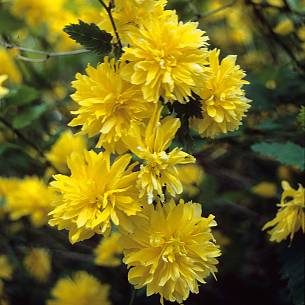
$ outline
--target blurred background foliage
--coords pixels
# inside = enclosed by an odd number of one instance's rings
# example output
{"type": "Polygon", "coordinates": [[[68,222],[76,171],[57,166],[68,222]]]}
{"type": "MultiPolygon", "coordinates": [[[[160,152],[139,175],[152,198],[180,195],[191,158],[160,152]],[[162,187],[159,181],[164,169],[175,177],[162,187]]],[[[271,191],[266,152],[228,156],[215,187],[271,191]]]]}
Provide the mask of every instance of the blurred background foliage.
{"type": "MultiPolygon", "coordinates": [[[[201,287],[200,294],[192,296],[185,304],[284,305],[304,305],[304,247],[302,234],[298,232],[292,243],[272,244],[261,230],[264,223],[274,217],[281,193],[280,182],[286,179],[293,185],[304,182],[304,152],[305,50],[305,1],[289,0],[169,0],[168,8],[175,9],[183,20],[197,21],[210,37],[210,46],[222,49],[222,57],[228,54],[238,54],[238,62],[247,73],[247,78],[250,82],[246,89],[247,95],[252,101],[252,106],[240,129],[212,140],[200,139],[195,135],[182,133],[180,146],[187,146],[187,151],[196,157],[201,170],[188,168],[181,176],[190,175],[188,187],[184,197],[203,204],[205,214],[214,213],[218,223],[216,237],[223,250],[217,280],[201,287]]],[[[100,56],[84,50],[72,40],[62,30],[65,25],[81,20],[98,24],[101,8],[98,1],[73,0],[65,2],[61,0],[41,0],[36,8],[34,0],[18,0],[14,1],[0,1],[0,74],[8,74],[8,80],[5,85],[10,91],[0,102],[0,176],[5,177],[39,176],[46,184],[56,169],[46,157],[48,151],[66,129],[74,107],[69,96],[72,92],[70,84],[76,72],[83,72],[88,63],[94,65],[101,60],[100,56]]],[[[16,304],[38,305],[45,304],[50,295],[50,290],[59,278],[79,270],[85,270],[111,286],[110,298],[113,305],[126,304],[143,305],[160,303],[157,297],[147,298],[142,290],[134,292],[127,280],[126,266],[104,267],[94,265],[94,251],[100,239],[96,237],[72,246],[68,241],[66,232],[59,232],[47,226],[36,229],[26,218],[13,222],[4,211],[6,190],[0,189],[0,255],[7,255],[14,270],[12,277],[3,280],[5,286],[0,289],[0,304],[16,304]],[[30,248],[47,248],[51,259],[51,271],[47,280],[41,283],[33,278],[23,262],[30,248]]]]}

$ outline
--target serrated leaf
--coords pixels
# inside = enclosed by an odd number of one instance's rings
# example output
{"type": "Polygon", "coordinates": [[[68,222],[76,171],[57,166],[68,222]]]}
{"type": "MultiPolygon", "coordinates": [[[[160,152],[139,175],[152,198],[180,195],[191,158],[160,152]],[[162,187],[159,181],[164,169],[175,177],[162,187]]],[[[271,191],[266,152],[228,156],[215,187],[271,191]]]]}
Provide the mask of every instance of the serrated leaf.
{"type": "Polygon", "coordinates": [[[13,121],[13,127],[17,129],[20,129],[29,126],[32,122],[40,117],[47,109],[47,105],[43,104],[42,105],[38,105],[27,109],[16,116],[13,121]]]}
{"type": "Polygon", "coordinates": [[[304,169],[304,147],[303,147],[291,142],[283,143],[268,143],[264,142],[262,143],[258,143],[251,146],[251,149],[255,152],[267,157],[273,158],[283,164],[291,166],[296,166],[303,171],[304,169]]]}
{"type": "Polygon", "coordinates": [[[31,87],[25,85],[21,85],[20,87],[16,89],[11,91],[7,97],[8,103],[10,105],[14,105],[19,106],[27,104],[33,101],[39,97],[39,92],[35,89],[31,87]]]}
{"type": "Polygon", "coordinates": [[[280,258],[282,265],[281,270],[282,278],[288,280],[288,288],[290,292],[294,305],[304,305],[304,247],[302,235],[303,234],[299,234],[293,239],[291,247],[282,248],[284,249],[280,253],[280,258]]]}
{"type": "Polygon", "coordinates": [[[92,23],[86,23],[80,20],[78,24],[72,24],[65,26],[64,31],[74,40],[83,46],[87,49],[96,53],[102,56],[104,56],[111,52],[112,48],[111,42],[112,38],[112,35],[103,30],[100,29],[96,24],[92,23]]]}

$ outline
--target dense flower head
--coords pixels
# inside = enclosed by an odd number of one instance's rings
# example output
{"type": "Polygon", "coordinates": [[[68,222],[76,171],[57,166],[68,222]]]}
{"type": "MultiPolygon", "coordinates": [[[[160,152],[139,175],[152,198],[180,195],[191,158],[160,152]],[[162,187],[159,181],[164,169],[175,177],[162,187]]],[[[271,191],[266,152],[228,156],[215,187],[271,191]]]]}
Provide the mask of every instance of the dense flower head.
{"type": "Polygon", "coordinates": [[[14,61],[14,50],[8,50],[0,47],[0,63],[1,61],[0,70],[0,75],[7,75],[10,82],[15,83],[20,83],[22,78],[21,74],[18,69],[14,61]]]}
{"type": "Polygon", "coordinates": [[[157,195],[164,202],[164,192],[163,188],[166,187],[166,191],[173,196],[182,193],[183,189],[179,177],[176,165],[181,164],[195,163],[195,158],[178,148],[168,151],[168,149],[180,125],[180,119],[168,116],[160,121],[160,117],[162,108],[156,105],[150,120],[146,128],[136,125],[131,129],[130,133],[124,140],[127,147],[138,157],[144,161],[140,168],[138,180],[138,187],[140,191],[140,197],[147,196],[148,203],[152,203],[157,195]]]}
{"type": "Polygon", "coordinates": [[[95,135],[100,134],[99,140],[97,144],[98,148],[102,146],[113,151],[116,150],[123,153],[124,149],[121,139],[128,133],[131,123],[137,123],[150,116],[150,105],[143,98],[140,88],[129,83],[121,78],[119,65],[106,57],[103,63],[98,65],[96,69],[90,66],[86,69],[87,75],[76,74],[76,79],[71,85],[77,90],[72,96],[73,99],[79,106],[78,110],[71,112],[78,116],[70,122],[70,126],[82,125],[82,132],[87,134],[91,137],[95,135]]]}
{"type": "Polygon", "coordinates": [[[32,248],[27,254],[24,259],[24,264],[25,268],[29,274],[39,282],[45,282],[47,281],[51,271],[51,257],[47,249],[41,248],[32,248]]]}
{"type": "Polygon", "coordinates": [[[299,184],[297,189],[292,188],[287,181],[282,181],[282,185],[283,191],[281,198],[281,202],[278,204],[279,208],[275,218],[268,222],[264,225],[263,230],[269,229],[268,233],[270,234],[270,241],[280,242],[286,239],[290,236],[291,241],[293,238],[295,233],[301,229],[304,234],[305,232],[305,190],[303,186],[299,184]]]}
{"type": "Polygon", "coordinates": [[[134,28],[128,35],[129,46],[124,48],[124,53],[121,58],[121,62],[128,62],[122,69],[122,77],[135,85],[141,85],[145,100],[156,102],[161,96],[166,100],[172,101],[177,100],[182,103],[187,102],[197,84],[202,77],[204,70],[203,65],[206,61],[207,50],[203,47],[206,46],[207,37],[203,31],[197,28],[197,23],[191,22],[184,23],[178,22],[178,18],[175,14],[169,17],[156,19],[154,18],[148,18],[142,22],[139,26],[134,28]]]}
{"type": "Polygon", "coordinates": [[[179,178],[183,186],[183,192],[189,195],[190,196],[194,196],[198,194],[200,190],[199,186],[203,179],[204,175],[204,171],[201,167],[196,164],[185,164],[187,165],[182,165],[178,167],[177,167],[179,175],[179,178]]]}
{"type": "Polygon", "coordinates": [[[50,151],[46,155],[47,159],[61,172],[67,172],[67,159],[71,154],[73,152],[80,152],[86,149],[86,141],[82,136],[78,135],[73,135],[71,131],[67,130],[61,134],[57,141],[52,146],[50,151]]]}
{"type": "MultiPolygon", "coordinates": [[[[121,40],[125,43],[128,37],[128,33],[132,30],[134,26],[138,26],[148,17],[158,18],[168,16],[170,16],[174,11],[164,10],[167,0],[116,0],[115,5],[112,9],[113,18],[121,40]]],[[[99,27],[105,30],[115,36],[113,32],[113,28],[105,10],[103,10],[101,14],[101,20],[99,23],[99,27]]],[[[105,3],[109,4],[109,0],[105,3]]]]}
{"type": "Polygon", "coordinates": [[[5,255],[0,255],[0,281],[1,283],[1,279],[6,280],[10,280],[12,277],[13,272],[13,268],[10,262],[8,257],[5,255]]]}
{"type": "Polygon", "coordinates": [[[241,86],[248,83],[244,78],[245,74],[236,63],[236,56],[230,55],[226,57],[219,63],[219,51],[215,49],[209,52],[209,61],[207,73],[207,77],[204,79],[203,84],[197,92],[201,100],[202,118],[192,118],[190,121],[191,127],[204,137],[214,137],[219,134],[236,130],[241,125],[241,121],[250,106],[249,104],[250,100],[245,97],[245,93],[241,86]]]}
{"type": "Polygon", "coordinates": [[[71,277],[67,277],[59,280],[54,287],[51,292],[52,299],[47,301],[47,305],[69,305],[73,304],[82,305],[109,305],[111,304],[108,299],[109,289],[109,285],[101,284],[96,278],[84,271],[79,271],[71,277]]]}
{"type": "Polygon", "coordinates": [[[121,236],[122,235],[118,232],[114,232],[108,237],[103,237],[96,249],[94,250],[95,256],[95,264],[100,266],[104,266],[113,267],[118,266],[121,264],[121,260],[120,256],[122,253],[122,247],[119,241],[121,236]]]}
{"type": "Polygon", "coordinates": [[[29,216],[32,224],[37,227],[39,227],[47,223],[48,218],[48,214],[52,207],[52,203],[55,199],[56,195],[54,191],[50,190],[44,182],[37,177],[33,176],[34,177],[27,177],[22,180],[18,183],[16,188],[7,194],[6,201],[6,207],[10,216],[11,220],[17,220],[24,216],[29,216]]]}
{"type": "Polygon", "coordinates": [[[129,269],[128,277],[130,282],[137,290],[146,286],[148,296],[159,293],[161,297],[161,303],[164,299],[175,302],[181,303],[188,298],[190,292],[194,293],[198,293],[198,287],[199,283],[205,283],[206,278],[217,271],[216,265],[218,262],[216,257],[220,256],[220,251],[214,240],[211,229],[216,223],[212,214],[206,218],[201,216],[202,211],[200,204],[189,202],[185,204],[182,200],[176,205],[172,199],[163,206],[159,205],[155,208],[153,205],[146,205],[143,212],[133,218],[133,228],[128,231],[123,231],[122,240],[124,257],[123,262],[128,265],[129,269]]]}
{"type": "Polygon", "coordinates": [[[4,87],[3,86],[3,82],[9,77],[6,75],[0,75],[0,98],[1,98],[7,94],[8,93],[8,89],[4,87]]]}
{"type": "Polygon", "coordinates": [[[54,175],[55,180],[51,184],[56,191],[60,193],[56,206],[50,214],[52,218],[49,222],[50,225],[57,226],[59,230],[64,229],[68,229],[70,241],[73,243],[92,237],[95,233],[101,234],[105,234],[109,232],[111,228],[111,222],[116,225],[122,224],[126,216],[135,215],[141,208],[141,204],[138,198],[138,191],[135,185],[137,178],[137,172],[132,172],[133,165],[130,165],[131,156],[127,154],[121,156],[114,160],[111,165],[110,154],[105,152],[96,153],[93,151],[85,151],[81,153],[74,152],[68,159],[68,166],[71,172],[71,176],[59,175],[54,175]]]}

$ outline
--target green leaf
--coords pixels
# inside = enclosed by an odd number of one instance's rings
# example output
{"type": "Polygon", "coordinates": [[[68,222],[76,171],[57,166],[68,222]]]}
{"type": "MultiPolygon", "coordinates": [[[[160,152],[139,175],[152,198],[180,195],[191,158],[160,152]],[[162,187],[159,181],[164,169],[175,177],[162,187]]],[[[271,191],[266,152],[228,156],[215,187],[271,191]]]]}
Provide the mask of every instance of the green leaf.
{"type": "Polygon", "coordinates": [[[281,273],[283,278],[288,280],[288,288],[290,292],[294,305],[304,305],[304,248],[302,234],[299,234],[293,239],[291,247],[284,247],[280,253],[280,259],[282,264],[281,273]]]}
{"type": "Polygon", "coordinates": [[[13,127],[17,129],[20,129],[29,126],[33,121],[37,119],[47,110],[47,105],[45,104],[41,104],[43,105],[38,105],[27,109],[16,116],[13,121],[13,127]]]}
{"type": "Polygon", "coordinates": [[[251,146],[251,149],[255,152],[267,157],[273,158],[283,164],[291,166],[296,166],[303,171],[304,169],[304,147],[298,145],[291,142],[283,143],[268,143],[264,142],[262,143],[257,143],[251,146]]]}
{"type": "Polygon", "coordinates": [[[112,38],[112,35],[103,30],[100,30],[96,24],[92,23],[88,24],[80,20],[78,24],[72,24],[65,26],[64,31],[74,40],[83,46],[87,49],[96,53],[102,56],[104,56],[111,52],[112,48],[111,42],[112,38]]]}
{"type": "Polygon", "coordinates": [[[15,90],[12,90],[7,97],[9,106],[10,105],[14,105],[19,106],[27,104],[35,100],[39,97],[39,92],[35,89],[31,87],[25,85],[21,85],[20,87],[15,90]]]}
{"type": "Polygon", "coordinates": [[[23,23],[21,20],[12,15],[7,11],[2,9],[0,9],[0,33],[4,33],[8,34],[12,32],[17,30],[22,27],[23,23]]]}
{"type": "Polygon", "coordinates": [[[297,120],[300,125],[304,131],[305,129],[305,107],[303,106],[302,105],[299,113],[297,117],[297,120]]]}

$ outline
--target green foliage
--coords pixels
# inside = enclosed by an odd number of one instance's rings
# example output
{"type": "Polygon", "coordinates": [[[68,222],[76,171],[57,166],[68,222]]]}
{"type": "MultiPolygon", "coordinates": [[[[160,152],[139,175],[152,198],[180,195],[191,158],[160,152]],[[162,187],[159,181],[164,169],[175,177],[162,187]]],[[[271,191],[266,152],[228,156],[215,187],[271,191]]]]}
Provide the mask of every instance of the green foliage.
{"type": "Polygon", "coordinates": [[[39,92],[35,89],[31,87],[24,85],[22,85],[10,91],[9,95],[7,96],[8,102],[9,105],[20,106],[28,104],[35,100],[40,96],[39,92]]]}
{"type": "Polygon", "coordinates": [[[7,34],[11,32],[11,31],[15,31],[21,28],[24,24],[21,20],[15,17],[5,10],[0,8],[0,34],[7,34]]]}
{"type": "Polygon", "coordinates": [[[42,105],[37,105],[33,107],[28,108],[21,112],[16,115],[13,120],[13,127],[17,129],[21,129],[26,127],[28,126],[35,120],[42,116],[42,114],[47,110],[48,106],[45,104],[40,104],[42,105]]]}
{"type": "Polygon", "coordinates": [[[296,166],[303,171],[304,169],[304,149],[305,148],[291,142],[283,143],[268,143],[264,142],[262,143],[258,143],[251,146],[252,150],[264,156],[268,157],[273,158],[283,164],[292,166],[296,166]]]}
{"type": "Polygon", "coordinates": [[[100,30],[98,26],[93,23],[89,24],[79,20],[79,24],[72,24],[65,26],[64,30],[71,38],[83,46],[87,49],[96,53],[101,56],[104,56],[111,52],[112,48],[111,41],[113,36],[102,30],[100,30]]]}
{"type": "Polygon", "coordinates": [[[288,286],[294,305],[304,305],[304,246],[302,236],[298,235],[292,243],[291,247],[286,248],[281,251],[280,258],[282,264],[281,273],[283,278],[288,280],[288,286]]]}
{"type": "Polygon", "coordinates": [[[303,129],[304,131],[305,129],[305,107],[303,106],[302,105],[299,113],[297,117],[297,120],[300,125],[303,129]]]}

